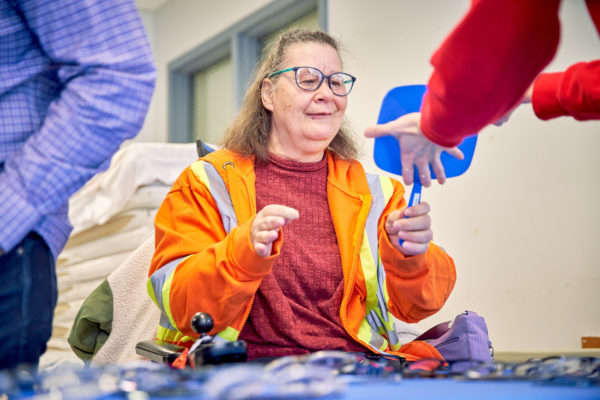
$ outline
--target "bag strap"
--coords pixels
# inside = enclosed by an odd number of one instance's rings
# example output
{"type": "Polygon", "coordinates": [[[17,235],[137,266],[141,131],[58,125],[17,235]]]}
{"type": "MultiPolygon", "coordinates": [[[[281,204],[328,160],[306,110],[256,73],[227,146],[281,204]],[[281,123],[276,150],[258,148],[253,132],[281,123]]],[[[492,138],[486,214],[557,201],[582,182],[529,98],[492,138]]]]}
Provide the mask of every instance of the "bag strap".
{"type": "Polygon", "coordinates": [[[452,321],[448,321],[437,324],[420,335],[413,340],[424,341],[433,339],[437,339],[450,330],[450,326],[452,321]]]}
{"type": "MultiPolygon", "coordinates": [[[[438,324],[426,331],[413,340],[420,340],[424,341],[434,339],[436,339],[440,337],[450,330],[454,321],[449,321],[443,322],[438,324]]],[[[471,314],[477,316],[477,313],[470,311],[465,311],[458,315],[455,319],[463,315],[467,315],[471,314]]]]}

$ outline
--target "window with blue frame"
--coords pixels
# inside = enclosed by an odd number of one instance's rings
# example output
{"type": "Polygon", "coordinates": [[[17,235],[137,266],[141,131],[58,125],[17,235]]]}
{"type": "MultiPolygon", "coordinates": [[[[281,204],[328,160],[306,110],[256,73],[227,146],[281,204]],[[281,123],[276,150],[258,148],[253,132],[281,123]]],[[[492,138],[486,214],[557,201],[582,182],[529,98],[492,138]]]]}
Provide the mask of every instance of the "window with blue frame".
{"type": "Polygon", "coordinates": [[[219,144],[225,129],[237,111],[255,67],[261,56],[268,51],[279,34],[289,29],[300,28],[318,28],[326,31],[326,10],[327,0],[276,0],[264,7],[205,43],[201,44],[187,54],[169,65],[169,142],[192,142],[198,139],[210,144],[219,144]]]}

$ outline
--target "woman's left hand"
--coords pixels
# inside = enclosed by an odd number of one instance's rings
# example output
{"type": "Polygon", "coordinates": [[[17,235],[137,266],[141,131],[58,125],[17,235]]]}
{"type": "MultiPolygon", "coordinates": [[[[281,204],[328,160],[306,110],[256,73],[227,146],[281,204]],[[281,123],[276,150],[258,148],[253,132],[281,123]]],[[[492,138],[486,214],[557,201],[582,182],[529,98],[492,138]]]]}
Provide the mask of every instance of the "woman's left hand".
{"type": "Polygon", "coordinates": [[[423,202],[414,206],[405,208],[401,210],[396,210],[390,213],[385,223],[385,229],[393,246],[406,256],[416,255],[424,253],[429,248],[429,243],[433,238],[433,232],[431,228],[431,219],[429,215],[430,207],[428,203],[423,202]],[[402,245],[399,244],[399,238],[404,241],[402,245]]]}

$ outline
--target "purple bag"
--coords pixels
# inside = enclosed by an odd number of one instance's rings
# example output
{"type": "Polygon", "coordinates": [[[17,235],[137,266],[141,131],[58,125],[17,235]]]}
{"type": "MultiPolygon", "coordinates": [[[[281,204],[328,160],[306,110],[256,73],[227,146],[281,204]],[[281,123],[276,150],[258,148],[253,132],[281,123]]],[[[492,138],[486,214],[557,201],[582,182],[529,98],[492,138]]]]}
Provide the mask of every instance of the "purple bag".
{"type": "Polygon", "coordinates": [[[481,363],[492,362],[493,358],[493,348],[488,336],[487,326],[483,317],[472,311],[466,311],[456,316],[454,320],[438,324],[415,339],[425,341],[434,346],[447,361],[451,362],[451,372],[461,372],[470,367],[481,363]]]}

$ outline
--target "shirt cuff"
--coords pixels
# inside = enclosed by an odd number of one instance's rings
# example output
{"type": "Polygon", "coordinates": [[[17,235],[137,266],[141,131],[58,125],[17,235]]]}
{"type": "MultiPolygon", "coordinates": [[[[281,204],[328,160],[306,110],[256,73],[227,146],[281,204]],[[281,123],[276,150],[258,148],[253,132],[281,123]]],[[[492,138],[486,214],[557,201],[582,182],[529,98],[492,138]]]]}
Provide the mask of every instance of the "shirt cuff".
{"type": "Polygon", "coordinates": [[[548,73],[540,74],[536,80],[535,80],[531,99],[533,110],[537,117],[543,120],[547,120],[569,114],[559,103],[557,92],[562,79],[563,74],[561,71],[556,73],[548,73]]]}
{"type": "Polygon", "coordinates": [[[461,143],[463,138],[461,137],[456,138],[454,133],[441,131],[443,130],[435,126],[430,116],[432,112],[429,103],[424,100],[421,110],[421,115],[419,128],[424,136],[432,142],[440,146],[447,147],[453,147],[457,146],[461,143]]]}

